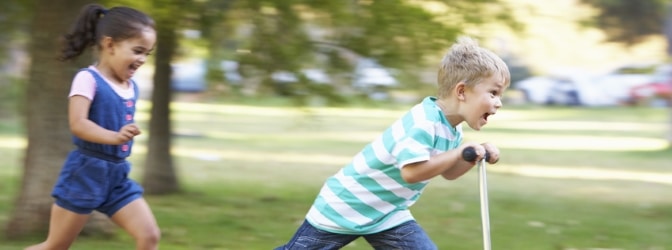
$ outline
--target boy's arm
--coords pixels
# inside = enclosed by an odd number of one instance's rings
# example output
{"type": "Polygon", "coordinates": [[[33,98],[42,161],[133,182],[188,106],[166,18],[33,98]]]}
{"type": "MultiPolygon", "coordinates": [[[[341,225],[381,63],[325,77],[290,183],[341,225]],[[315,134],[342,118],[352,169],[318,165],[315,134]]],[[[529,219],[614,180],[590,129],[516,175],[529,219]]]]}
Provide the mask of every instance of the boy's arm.
{"type": "Polygon", "coordinates": [[[402,167],[401,171],[401,175],[404,180],[409,183],[415,183],[431,179],[436,176],[441,175],[445,178],[450,180],[455,179],[465,173],[475,165],[475,162],[467,162],[462,159],[462,151],[467,147],[474,147],[478,156],[477,160],[481,158],[485,153],[485,149],[482,145],[471,143],[465,143],[459,147],[431,157],[429,160],[425,161],[408,164],[402,167]]]}
{"type": "Polygon", "coordinates": [[[463,160],[459,162],[452,167],[445,171],[442,175],[445,179],[452,180],[456,179],[463,175],[474,166],[476,162],[480,161],[487,151],[489,155],[488,161],[492,164],[496,163],[499,159],[499,152],[498,148],[493,145],[489,143],[484,143],[480,145],[486,151],[480,151],[484,154],[478,154],[477,159],[473,162],[468,162],[463,160]]]}

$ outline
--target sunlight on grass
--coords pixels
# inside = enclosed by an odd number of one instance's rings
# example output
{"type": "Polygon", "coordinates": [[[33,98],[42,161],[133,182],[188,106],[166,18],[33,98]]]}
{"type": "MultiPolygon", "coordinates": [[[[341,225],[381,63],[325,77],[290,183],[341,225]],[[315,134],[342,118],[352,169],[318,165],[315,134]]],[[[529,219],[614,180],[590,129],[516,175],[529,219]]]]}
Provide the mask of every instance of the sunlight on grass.
{"type": "MultiPolygon", "coordinates": [[[[319,154],[311,153],[311,154],[287,152],[264,152],[262,157],[260,157],[259,152],[239,150],[225,150],[203,149],[198,149],[178,146],[172,148],[171,155],[187,157],[208,161],[216,161],[226,159],[230,161],[235,160],[245,161],[253,163],[264,163],[268,162],[285,163],[299,163],[322,164],[325,162],[329,162],[336,163],[340,162],[344,164],[350,161],[351,156],[339,156],[331,154],[319,154]]],[[[147,148],[143,145],[139,145],[134,148],[134,153],[145,154],[147,148]]]]}
{"type": "MultiPolygon", "coordinates": [[[[389,117],[396,118],[405,111],[398,110],[376,109],[354,108],[329,108],[325,107],[315,108],[302,108],[298,107],[294,108],[280,107],[261,107],[237,105],[228,104],[224,105],[220,104],[192,103],[186,102],[171,102],[171,109],[180,112],[191,112],[221,114],[232,114],[268,116],[306,115],[304,114],[318,113],[322,115],[326,115],[350,117],[354,116],[373,117],[389,117]]],[[[148,110],[151,109],[151,103],[144,101],[138,101],[138,106],[148,110]]]]}
{"type": "Polygon", "coordinates": [[[549,131],[574,131],[583,130],[606,131],[620,131],[624,132],[647,131],[662,131],[666,128],[667,124],[661,123],[645,123],[623,122],[606,122],[584,121],[503,121],[499,122],[493,122],[492,124],[488,124],[486,130],[489,128],[501,128],[523,130],[529,130],[534,131],[538,130],[549,131]]]}
{"type": "Polygon", "coordinates": [[[562,179],[574,179],[597,180],[613,180],[638,181],[662,184],[672,185],[672,174],[668,173],[653,172],[631,171],[591,168],[587,166],[577,168],[575,165],[571,168],[567,167],[551,167],[545,166],[523,165],[509,166],[503,165],[492,168],[488,168],[488,171],[500,173],[505,173],[523,176],[562,179]]]}
{"type": "Polygon", "coordinates": [[[259,137],[270,137],[288,140],[296,139],[307,140],[344,141],[361,143],[362,147],[380,135],[380,131],[359,131],[343,132],[342,131],[332,132],[309,131],[303,132],[288,132],[280,134],[260,134],[256,136],[244,135],[245,134],[226,132],[209,132],[202,135],[209,138],[224,139],[241,139],[259,137]]]}
{"type": "Polygon", "coordinates": [[[469,141],[485,141],[494,143],[501,149],[529,149],[544,150],[567,151],[583,150],[594,151],[648,151],[661,150],[668,147],[668,142],[662,138],[660,139],[640,137],[621,137],[577,135],[561,135],[555,136],[546,134],[530,133],[526,133],[524,137],[518,134],[504,133],[488,133],[486,134],[472,133],[467,135],[469,141]]]}
{"type": "Polygon", "coordinates": [[[26,147],[27,146],[27,142],[25,138],[19,137],[10,137],[0,136],[0,148],[17,149],[22,149],[26,147]]]}

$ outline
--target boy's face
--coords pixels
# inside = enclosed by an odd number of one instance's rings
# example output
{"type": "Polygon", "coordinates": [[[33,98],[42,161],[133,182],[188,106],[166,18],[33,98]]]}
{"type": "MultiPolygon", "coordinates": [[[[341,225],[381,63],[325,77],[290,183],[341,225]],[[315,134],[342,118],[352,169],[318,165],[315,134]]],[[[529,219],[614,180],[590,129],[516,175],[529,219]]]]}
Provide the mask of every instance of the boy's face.
{"type": "Polygon", "coordinates": [[[488,121],[488,117],[495,114],[498,109],[502,107],[501,97],[506,88],[502,79],[497,76],[493,76],[486,78],[472,88],[465,88],[462,98],[463,98],[462,112],[461,112],[466,123],[473,129],[479,131],[488,121]]]}

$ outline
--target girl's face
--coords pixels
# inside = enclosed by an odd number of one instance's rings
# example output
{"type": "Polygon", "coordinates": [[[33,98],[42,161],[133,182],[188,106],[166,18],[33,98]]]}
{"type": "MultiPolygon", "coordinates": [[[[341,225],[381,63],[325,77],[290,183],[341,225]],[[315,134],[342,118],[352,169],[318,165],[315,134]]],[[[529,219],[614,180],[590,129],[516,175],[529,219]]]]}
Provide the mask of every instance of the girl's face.
{"type": "Polygon", "coordinates": [[[501,97],[505,89],[504,82],[498,77],[492,76],[482,80],[479,84],[477,84],[472,88],[465,88],[464,96],[465,108],[463,114],[463,116],[467,124],[474,130],[479,131],[488,121],[488,117],[495,114],[498,109],[502,107],[501,97]]]}
{"type": "Polygon", "coordinates": [[[130,79],[136,72],[146,61],[151,52],[154,48],[156,41],[156,32],[154,29],[147,27],[140,32],[138,36],[120,41],[114,42],[111,45],[111,50],[109,62],[114,78],[123,83],[130,79]]]}

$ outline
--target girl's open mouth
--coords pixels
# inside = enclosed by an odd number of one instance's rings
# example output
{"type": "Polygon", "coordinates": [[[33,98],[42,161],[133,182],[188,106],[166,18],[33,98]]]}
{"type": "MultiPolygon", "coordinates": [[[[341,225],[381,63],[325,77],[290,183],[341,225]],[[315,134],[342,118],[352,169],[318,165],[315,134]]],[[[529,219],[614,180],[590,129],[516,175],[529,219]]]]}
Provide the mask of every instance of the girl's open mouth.
{"type": "Polygon", "coordinates": [[[129,66],[130,74],[130,75],[134,75],[135,71],[136,72],[140,65],[133,64],[129,66]]]}

